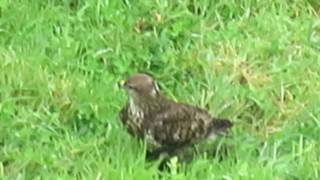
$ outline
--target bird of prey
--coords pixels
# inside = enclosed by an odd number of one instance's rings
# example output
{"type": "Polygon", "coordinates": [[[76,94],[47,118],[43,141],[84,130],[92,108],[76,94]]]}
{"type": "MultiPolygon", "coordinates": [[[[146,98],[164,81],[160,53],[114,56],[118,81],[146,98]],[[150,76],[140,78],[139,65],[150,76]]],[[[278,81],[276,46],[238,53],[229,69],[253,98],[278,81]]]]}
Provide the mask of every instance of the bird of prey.
{"type": "Polygon", "coordinates": [[[152,153],[153,152],[161,153],[175,150],[183,147],[187,145],[194,144],[202,140],[216,137],[216,135],[222,134],[232,127],[232,123],[226,119],[213,118],[207,111],[198,107],[182,103],[178,103],[165,97],[161,94],[157,85],[153,78],[146,74],[139,73],[132,75],[123,83],[123,87],[128,91],[128,101],[125,107],[118,113],[123,124],[131,135],[146,140],[147,144],[147,150],[152,153]]]}

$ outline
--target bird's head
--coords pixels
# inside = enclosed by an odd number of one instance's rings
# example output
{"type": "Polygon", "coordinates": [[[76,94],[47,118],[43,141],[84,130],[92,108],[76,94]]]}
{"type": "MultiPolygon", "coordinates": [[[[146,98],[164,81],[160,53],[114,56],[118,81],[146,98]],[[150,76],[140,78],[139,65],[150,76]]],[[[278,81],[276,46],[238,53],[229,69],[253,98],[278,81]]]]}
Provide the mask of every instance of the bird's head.
{"type": "Polygon", "coordinates": [[[150,100],[152,98],[156,98],[159,94],[159,89],[156,83],[151,76],[150,76],[146,74],[142,74],[138,73],[140,74],[135,74],[129,77],[123,84],[123,86],[127,91],[130,97],[136,100],[139,99],[139,100],[146,99],[146,98],[150,100]]]}

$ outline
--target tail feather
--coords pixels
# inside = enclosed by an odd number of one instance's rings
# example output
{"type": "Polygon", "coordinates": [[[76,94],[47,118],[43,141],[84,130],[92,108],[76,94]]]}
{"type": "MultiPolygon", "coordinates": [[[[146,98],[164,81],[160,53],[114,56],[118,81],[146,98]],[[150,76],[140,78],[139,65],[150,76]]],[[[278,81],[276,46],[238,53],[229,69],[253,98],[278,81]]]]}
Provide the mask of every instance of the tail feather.
{"type": "Polygon", "coordinates": [[[228,131],[228,129],[230,129],[233,125],[231,121],[227,119],[214,119],[213,124],[212,131],[216,134],[224,133],[228,131]]]}

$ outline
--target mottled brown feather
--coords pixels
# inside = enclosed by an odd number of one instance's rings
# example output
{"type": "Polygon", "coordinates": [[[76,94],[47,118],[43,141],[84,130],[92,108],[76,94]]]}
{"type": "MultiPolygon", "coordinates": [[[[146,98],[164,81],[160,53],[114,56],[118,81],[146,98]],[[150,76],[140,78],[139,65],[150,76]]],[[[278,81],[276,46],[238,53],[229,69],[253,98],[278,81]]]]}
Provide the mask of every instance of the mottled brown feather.
{"type": "Polygon", "coordinates": [[[139,74],[131,77],[126,81],[125,85],[135,89],[129,89],[129,102],[120,112],[120,119],[131,135],[143,139],[147,139],[148,144],[148,148],[153,149],[157,148],[170,147],[174,148],[197,142],[208,137],[213,134],[218,134],[227,130],[233,125],[229,120],[212,118],[208,112],[200,108],[186,104],[174,102],[161,95],[156,86],[155,83],[151,77],[143,74],[139,74]]]}

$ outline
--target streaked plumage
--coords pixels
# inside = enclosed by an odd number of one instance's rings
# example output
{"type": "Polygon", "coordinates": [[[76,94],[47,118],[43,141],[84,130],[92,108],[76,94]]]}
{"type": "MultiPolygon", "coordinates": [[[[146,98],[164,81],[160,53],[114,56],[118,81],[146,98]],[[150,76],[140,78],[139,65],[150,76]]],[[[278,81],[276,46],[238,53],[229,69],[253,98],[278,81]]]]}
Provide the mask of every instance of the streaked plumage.
{"type": "Polygon", "coordinates": [[[127,105],[120,111],[120,119],[130,134],[142,139],[146,139],[150,151],[162,149],[173,149],[182,147],[189,144],[196,143],[201,140],[213,137],[229,129],[233,125],[229,120],[223,119],[212,118],[208,112],[203,109],[183,103],[177,103],[161,95],[155,81],[149,76],[145,74],[136,74],[129,77],[124,86],[128,91],[129,97],[127,105]]]}

